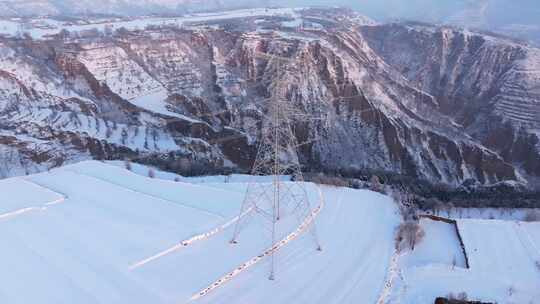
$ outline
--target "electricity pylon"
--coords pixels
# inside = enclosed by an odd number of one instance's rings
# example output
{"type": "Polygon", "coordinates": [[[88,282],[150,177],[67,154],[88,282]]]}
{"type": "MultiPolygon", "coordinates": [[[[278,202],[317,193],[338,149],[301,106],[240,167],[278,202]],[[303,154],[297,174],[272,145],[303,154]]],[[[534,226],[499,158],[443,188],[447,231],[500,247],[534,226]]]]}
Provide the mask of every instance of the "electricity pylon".
{"type": "MultiPolygon", "coordinates": [[[[297,151],[298,144],[293,129],[293,118],[304,115],[299,113],[287,98],[288,87],[286,77],[286,72],[282,64],[296,64],[296,60],[274,55],[257,52],[256,57],[268,60],[268,65],[274,66],[274,72],[278,75],[277,80],[270,84],[270,97],[267,101],[265,114],[262,122],[261,137],[255,161],[251,171],[252,176],[272,176],[272,183],[264,183],[254,180],[248,184],[245,196],[241,207],[239,219],[236,223],[231,243],[236,244],[242,227],[250,219],[259,218],[270,227],[271,235],[271,249],[276,246],[277,228],[286,218],[294,215],[299,222],[312,215],[311,205],[305,186],[297,151]],[[293,182],[285,182],[280,178],[286,174],[292,177],[293,182]],[[249,216],[241,216],[249,212],[249,216]]],[[[315,222],[312,222],[309,228],[317,250],[322,250],[316,232],[315,222]]],[[[269,279],[273,281],[275,274],[274,249],[270,254],[270,272],[269,279]]]]}

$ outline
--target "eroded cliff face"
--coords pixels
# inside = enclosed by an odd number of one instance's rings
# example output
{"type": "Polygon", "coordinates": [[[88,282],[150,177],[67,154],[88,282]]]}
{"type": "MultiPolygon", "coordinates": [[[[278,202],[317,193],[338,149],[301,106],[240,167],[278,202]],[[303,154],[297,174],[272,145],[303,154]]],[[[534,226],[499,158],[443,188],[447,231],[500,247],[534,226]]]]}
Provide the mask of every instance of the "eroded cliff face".
{"type": "Polygon", "coordinates": [[[295,132],[301,145],[301,158],[307,169],[382,169],[455,185],[472,178],[486,184],[507,180],[531,180],[540,175],[534,158],[539,156],[533,128],[518,127],[504,106],[522,90],[513,83],[526,76],[531,89],[539,86],[540,80],[530,77],[530,71],[517,68],[530,49],[504,41],[488,41],[485,36],[455,32],[448,42],[433,29],[416,29],[416,33],[405,25],[369,26],[359,16],[343,11],[305,10],[299,18],[302,29],[276,17],[253,17],[202,27],[180,29],[167,27],[128,32],[123,31],[111,36],[88,39],[76,38],[33,42],[5,39],[0,45],[0,114],[2,147],[18,151],[20,160],[8,174],[30,171],[79,159],[138,157],[181,170],[185,159],[210,168],[230,167],[248,169],[253,158],[271,87],[281,80],[287,83],[287,101],[314,119],[295,119],[295,132]],[[511,142],[493,138],[482,118],[471,115],[473,111],[487,117],[503,117],[502,121],[489,120],[491,127],[501,128],[512,134],[511,142]],[[276,71],[278,60],[259,56],[262,52],[292,59],[281,67],[286,78],[276,71]]]}
{"type": "Polygon", "coordinates": [[[488,36],[445,27],[440,28],[414,24],[391,24],[365,27],[361,30],[371,46],[386,62],[394,67],[421,89],[435,96],[441,105],[440,110],[463,126],[465,132],[482,144],[498,153],[509,163],[518,164],[524,174],[539,177],[540,147],[539,143],[540,125],[540,50],[516,43],[506,38],[488,36]]]}

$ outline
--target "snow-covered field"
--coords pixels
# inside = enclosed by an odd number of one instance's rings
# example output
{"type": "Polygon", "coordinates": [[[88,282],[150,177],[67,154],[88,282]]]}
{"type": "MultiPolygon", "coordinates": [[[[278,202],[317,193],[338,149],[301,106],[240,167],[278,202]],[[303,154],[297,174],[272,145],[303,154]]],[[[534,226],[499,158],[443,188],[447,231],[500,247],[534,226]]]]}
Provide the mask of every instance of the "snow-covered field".
{"type": "Polygon", "coordinates": [[[10,179],[0,180],[0,192],[2,195],[2,201],[0,205],[0,219],[4,218],[13,217],[23,213],[38,210],[45,210],[49,207],[64,201],[64,197],[60,194],[54,192],[40,186],[25,179],[19,178],[14,178],[10,179]]]}
{"type": "MultiPolygon", "coordinates": [[[[155,178],[148,178],[148,167],[132,164],[130,172],[121,161],[106,163],[90,161],[53,170],[45,173],[0,181],[0,241],[0,303],[325,303],[382,303],[431,304],[436,296],[465,292],[472,298],[501,303],[539,303],[540,272],[533,263],[540,259],[540,224],[495,220],[457,220],[471,268],[465,268],[465,256],[453,225],[421,219],[427,235],[414,252],[394,253],[394,234],[400,218],[396,207],[389,197],[369,191],[306,185],[313,209],[312,215],[323,251],[317,251],[308,227],[311,222],[284,218],[277,229],[278,239],[287,239],[276,253],[276,281],[268,280],[270,259],[263,254],[270,246],[267,227],[253,217],[244,225],[236,245],[230,242],[249,176],[240,175],[199,178],[188,178],[155,170],[155,178]]],[[[257,182],[268,182],[268,178],[259,178],[257,182]]]]}
{"type": "Polygon", "coordinates": [[[211,13],[203,13],[188,15],[180,17],[145,17],[130,19],[119,19],[115,18],[99,20],[82,24],[63,22],[52,19],[46,18],[35,19],[28,22],[18,19],[6,19],[0,20],[0,34],[14,36],[18,34],[27,33],[35,39],[40,39],[45,38],[49,35],[57,34],[62,30],[67,30],[73,32],[80,32],[95,29],[103,31],[108,28],[114,30],[121,28],[125,28],[130,30],[143,29],[148,26],[172,25],[183,26],[195,23],[233,19],[256,17],[278,16],[297,17],[297,11],[303,8],[294,9],[290,8],[257,8],[255,9],[243,9],[211,13]]]}
{"type": "Polygon", "coordinates": [[[496,303],[525,303],[536,304],[540,303],[540,234],[540,223],[529,223],[513,221],[468,219],[457,220],[457,225],[463,241],[470,268],[465,267],[463,260],[463,251],[460,246],[455,230],[450,224],[423,219],[421,223],[426,233],[425,239],[414,252],[406,252],[401,259],[401,270],[399,278],[394,284],[390,303],[433,303],[433,299],[438,296],[459,295],[467,295],[468,299],[496,303]]]}
{"type": "Polygon", "coordinates": [[[426,219],[421,219],[420,223],[426,233],[423,240],[415,249],[414,254],[407,255],[403,261],[407,267],[419,267],[431,265],[451,265],[457,267],[466,268],[465,256],[460,246],[459,240],[454,225],[448,223],[426,219]]]}
{"type": "MultiPolygon", "coordinates": [[[[242,181],[225,183],[220,187],[158,179],[165,173],[157,172],[154,179],[127,170],[122,167],[98,162],[84,162],[36,175],[2,181],[11,189],[9,210],[44,204],[57,198],[65,197],[64,201],[45,210],[35,210],[7,218],[0,218],[0,238],[2,242],[0,253],[0,303],[188,303],[193,296],[245,262],[261,254],[270,244],[263,226],[254,221],[246,226],[240,235],[238,244],[231,246],[232,225],[227,226],[238,214],[243,195],[242,181]],[[184,246],[184,240],[192,240],[184,246]]],[[[389,197],[365,191],[331,188],[318,189],[314,184],[308,184],[309,195],[315,206],[321,206],[320,192],[324,197],[324,205],[315,219],[323,252],[317,252],[309,233],[302,233],[280,249],[276,255],[276,281],[268,281],[268,259],[264,259],[195,302],[206,303],[362,303],[375,302],[383,285],[393,246],[392,235],[399,218],[389,197]]],[[[297,228],[296,221],[284,221],[282,234],[286,235],[297,228]]]]}

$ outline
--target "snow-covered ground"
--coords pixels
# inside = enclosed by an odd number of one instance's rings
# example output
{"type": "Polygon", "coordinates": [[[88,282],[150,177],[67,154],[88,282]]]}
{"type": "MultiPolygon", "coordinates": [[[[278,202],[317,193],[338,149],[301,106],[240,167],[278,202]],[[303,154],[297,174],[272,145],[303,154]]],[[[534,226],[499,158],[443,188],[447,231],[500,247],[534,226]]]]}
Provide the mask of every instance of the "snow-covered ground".
{"type": "Polygon", "coordinates": [[[23,213],[38,210],[45,210],[50,206],[63,202],[65,198],[60,194],[54,192],[40,186],[25,179],[19,178],[8,179],[0,180],[0,192],[2,195],[2,201],[0,205],[0,219],[4,218],[13,217],[23,213]]]}
{"type": "MultiPolygon", "coordinates": [[[[465,266],[465,258],[454,225],[425,219],[420,222],[427,234],[414,252],[394,253],[394,234],[400,219],[396,207],[389,197],[369,191],[305,184],[313,209],[312,216],[323,251],[317,251],[310,230],[312,221],[283,217],[277,229],[278,240],[285,239],[275,256],[276,280],[268,280],[270,258],[263,253],[270,247],[269,228],[254,216],[242,214],[245,223],[236,245],[230,243],[249,176],[242,175],[188,178],[155,170],[155,178],[148,178],[148,167],[131,163],[131,171],[126,169],[124,163],[88,161],[30,176],[0,181],[0,239],[2,243],[0,254],[0,303],[321,303],[382,303],[431,304],[436,296],[466,292],[471,298],[502,303],[539,303],[540,270],[534,264],[540,260],[540,224],[509,221],[461,219],[457,221],[470,265],[469,270],[465,266]]],[[[260,177],[258,183],[269,182],[268,178],[260,177]]]]}
{"type": "MultiPolygon", "coordinates": [[[[11,198],[22,198],[11,203],[10,209],[43,204],[59,196],[65,198],[65,202],[44,210],[30,212],[7,218],[0,218],[0,238],[3,244],[0,253],[0,303],[187,303],[192,297],[224,275],[262,253],[270,245],[265,226],[252,219],[240,233],[238,245],[230,245],[233,225],[227,225],[238,216],[243,194],[237,190],[242,183],[224,183],[220,188],[197,184],[158,179],[165,173],[157,172],[154,179],[127,170],[121,166],[92,161],[64,167],[45,173],[6,181],[11,184],[37,183],[34,196],[31,186],[12,187],[11,198]],[[38,200],[26,200],[24,195],[38,200]],[[45,188],[48,196],[42,195],[45,188]]],[[[196,301],[202,303],[339,303],[374,302],[382,288],[393,247],[392,235],[399,218],[395,207],[389,198],[372,192],[333,188],[320,189],[312,184],[306,184],[313,206],[321,208],[315,219],[323,252],[316,251],[310,232],[301,233],[276,253],[276,281],[268,281],[268,257],[263,259],[222,286],[196,301]],[[320,192],[325,199],[323,207],[320,192]]],[[[277,234],[286,235],[297,230],[297,220],[285,220],[277,234]]],[[[142,166],[135,165],[136,170],[143,170],[142,166]]]]}
{"type": "Polygon", "coordinates": [[[514,221],[468,219],[456,220],[468,260],[469,268],[464,267],[461,247],[454,228],[450,224],[424,219],[421,222],[426,234],[425,238],[415,251],[404,253],[401,259],[399,279],[395,281],[390,303],[432,304],[435,297],[453,295],[467,295],[468,299],[497,303],[527,303],[536,304],[540,303],[540,238],[540,223],[529,223],[514,221]]]}
{"type": "MultiPolygon", "coordinates": [[[[186,177],[169,172],[161,171],[154,168],[152,170],[156,178],[171,181],[179,181],[189,183],[210,185],[215,184],[240,183],[243,184],[251,182],[271,182],[273,178],[265,176],[254,176],[242,174],[221,175],[205,176],[186,177]]],[[[146,166],[135,163],[129,163],[132,172],[143,176],[148,176],[150,168],[146,166]]],[[[124,168],[126,168],[126,163],[122,161],[108,161],[105,163],[124,168]]],[[[286,181],[291,181],[291,176],[282,176],[279,180],[286,181]]]]}
{"type": "Polygon", "coordinates": [[[34,39],[42,39],[49,35],[57,34],[62,30],[67,30],[73,32],[80,32],[95,29],[102,31],[106,29],[115,30],[121,28],[125,28],[130,30],[143,29],[148,26],[173,25],[182,26],[194,23],[243,18],[273,16],[298,17],[298,12],[301,8],[296,9],[288,8],[257,8],[255,9],[246,9],[226,11],[214,13],[204,13],[188,15],[181,17],[144,17],[126,20],[114,18],[110,19],[99,20],[85,24],[75,24],[67,22],[63,22],[52,19],[44,18],[33,20],[30,23],[20,19],[8,19],[0,20],[0,34],[14,36],[18,34],[27,33],[31,35],[34,39]]]}
{"type": "Polygon", "coordinates": [[[409,267],[420,267],[430,265],[444,265],[465,268],[466,266],[465,257],[462,249],[455,229],[455,225],[443,222],[422,218],[420,223],[426,233],[423,239],[415,249],[415,253],[406,256],[403,262],[409,267]]]}

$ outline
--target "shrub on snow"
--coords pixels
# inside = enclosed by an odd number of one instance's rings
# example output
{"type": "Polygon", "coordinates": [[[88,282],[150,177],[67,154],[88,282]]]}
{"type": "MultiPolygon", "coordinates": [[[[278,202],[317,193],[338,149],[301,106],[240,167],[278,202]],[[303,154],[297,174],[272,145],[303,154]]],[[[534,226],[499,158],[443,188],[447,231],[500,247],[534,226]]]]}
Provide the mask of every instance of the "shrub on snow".
{"type": "Polygon", "coordinates": [[[407,248],[414,250],[415,246],[422,240],[425,235],[425,233],[423,229],[417,221],[408,221],[401,224],[398,228],[396,235],[396,250],[401,251],[407,248]]]}
{"type": "Polygon", "coordinates": [[[130,161],[128,160],[127,159],[124,163],[126,169],[130,171],[132,170],[132,166],[130,161]]]}

